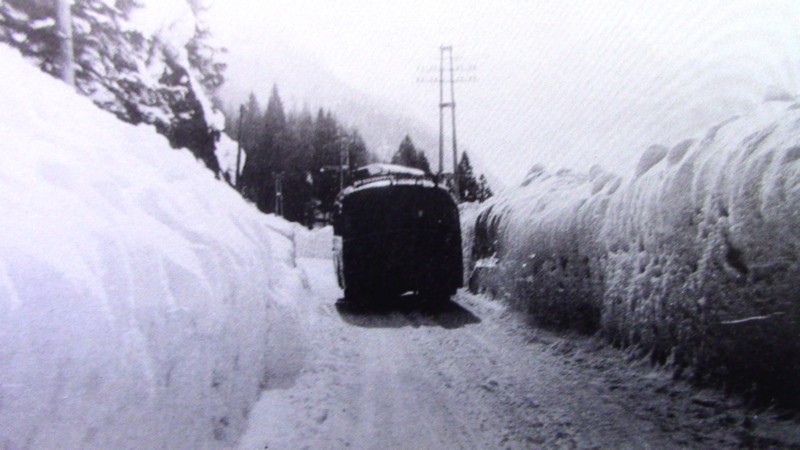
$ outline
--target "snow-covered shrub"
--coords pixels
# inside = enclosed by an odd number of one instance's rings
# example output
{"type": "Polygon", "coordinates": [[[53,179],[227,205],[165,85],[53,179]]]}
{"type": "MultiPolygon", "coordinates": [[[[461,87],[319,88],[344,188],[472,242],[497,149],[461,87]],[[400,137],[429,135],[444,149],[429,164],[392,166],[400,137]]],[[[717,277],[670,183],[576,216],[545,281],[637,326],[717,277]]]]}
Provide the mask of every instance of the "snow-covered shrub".
{"type": "Polygon", "coordinates": [[[662,360],[671,355],[680,364],[694,367],[700,375],[723,378],[732,383],[759,383],[760,387],[800,400],[795,382],[800,373],[800,232],[800,111],[765,107],[763,114],[731,119],[711,129],[703,139],[682,141],[670,148],[653,145],[643,155],[633,176],[625,182],[596,168],[587,176],[563,172],[551,176],[541,168],[532,169],[523,186],[487,202],[475,224],[474,260],[496,253],[498,271],[483,284],[501,281],[511,292],[510,298],[543,323],[600,330],[613,341],[625,345],[637,345],[652,352],[655,359],[662,360]]]}
{"type": "Polygon", "coordinates": [[[262,215],[209,172],[188,151],[168,151],[168,142],[148,127],[126,124],[23,61],[15,51],[0,45],[0,59],[4,68],[0,85],[0,137],[7,163],[0,165],[0,333],[0,448],[232,448],[244,428],[246,416],[263,388],[291,381],[303,362],[302,331],[294,302],[302,286],[293,260],[292,225],[276,218],[262,215]]]}

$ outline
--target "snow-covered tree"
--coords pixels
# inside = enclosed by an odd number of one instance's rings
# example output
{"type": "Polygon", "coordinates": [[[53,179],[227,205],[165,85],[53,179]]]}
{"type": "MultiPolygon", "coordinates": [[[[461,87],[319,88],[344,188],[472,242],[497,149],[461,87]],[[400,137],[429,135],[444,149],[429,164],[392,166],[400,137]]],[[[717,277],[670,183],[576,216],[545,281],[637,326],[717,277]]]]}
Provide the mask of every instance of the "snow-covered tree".
{"type": "MultiPolygon", "coordinates": [[[[202,51],[208,35],[197,27],[188,4],[185,15],[176,20],[192,21],[187,36],[170,29],[153,28],[137,18],[144,8],[140,0],[75,0],[71,7],[76,87],[102,108],[113,113],[126,122],[153,124],[160,133],[166,136],[174,148],[186,147],[216,173],[220,170],[214,151],[223,124],[221,114],[215,111],[204,88],[204,83],[211,87],[220,82],[222,67],[213,63],[213,57],[202,51]]],[[[54,2],[42,0],[7,0],[0,3],[0,41],[9,43],[51,75],[60,75],[63,64],[59,57],[60,41],[55,22],[56,11],[54,2]]]]}
{"type": "Polygon", "coordinates": [[[209,7],[201,0],[188,0],[196,19],[195,33],[186,45],[190,65],[196,69],[198,80],[205,89],[206,93],[214,99],[218,89],[224,82],[224,71],[227,65],[219,60],[218,56],[227,52],[225,48],[212,43],[212,34],[209,27],[202,18],[209,7]]]}
{"type": "Polygon", "coordinates": [[[56,30],[56,12],[52,0],[5,0],[0,3],[0,41],[17,48],[27,58],[36,61],[44,71],[54,76],[58,76],[60,67],[58,59],[59,59],[60,42],[56,30]]]}

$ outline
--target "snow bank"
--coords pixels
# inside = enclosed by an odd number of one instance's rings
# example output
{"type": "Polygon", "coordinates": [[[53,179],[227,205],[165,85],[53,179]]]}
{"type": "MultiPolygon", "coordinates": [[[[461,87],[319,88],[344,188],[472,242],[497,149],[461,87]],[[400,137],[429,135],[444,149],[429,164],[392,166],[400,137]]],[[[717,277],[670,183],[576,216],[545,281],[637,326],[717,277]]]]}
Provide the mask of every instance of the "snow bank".
{"type": "Polygon", "coordinates": [[[326,226],[318,229],[310,230],[300,225],[295,225],[295,241],[297,256],[299,258],[306,258],[329,259],[333,258],[333,226],[326,226]]]}
{"type": "Polygon", "coordinates": [[[796,380],[800,377],[800,250],[800,111],[783,103],[778,109],[765,105],[763,114],[731,119],[713,128],[700,140],[685,140],[670,147],[652,146],[644,152],[633,177],[625,181],[594,167],[588,176],[565,172],[550,175],[540,167],[530,172],[522,188],[499,195],[485,203],[474,226],[473,262],[495,255],[497,263],[474,273],[474,288],[494,290],[532,313],[540,322],[601,331],[616,343],[642,346],[660,361],[670,357],[683,366],[695,367],[697,375],[717,377],[749,387],[752,382],[794,401],[800,401],[796,380]]]}
{"type": "Polygon", "coordinates": [[[597,237],[610,196],[619,189],[620,179],[595,166],[587,176],[566,171],[550,174],[539,167],[529,173],[521,190],[494,198],[485,203],[475,228],[474,258],[480,260],[496,257],[497,263],[485,264],[474,274],[478,279],[471,282],[513,301],[517,301],[541,321],[562,326],[576,326],[585,330],[591,329],[598,320],[599,308],[596,301],[602,286],[600,261],[603,256],[597,237]]]}
{"type": "Polygon", "coordinates": [[[0,59],[4,67],[0,89],[0,135],[7,161],[0,168],[0,319],[0,448],[204,448],[233,446],[244,427],[245,418],[262,388],[291,380],[303,362],[302,332],[293,302],[303,288],[293,262],[293,227],[284,221],[262,215],[201,165],[188,151],[170,149],[166,140],[148,127],[135,127],[121,122],[24,61],[14,51],[0,45],[0,59]]]}

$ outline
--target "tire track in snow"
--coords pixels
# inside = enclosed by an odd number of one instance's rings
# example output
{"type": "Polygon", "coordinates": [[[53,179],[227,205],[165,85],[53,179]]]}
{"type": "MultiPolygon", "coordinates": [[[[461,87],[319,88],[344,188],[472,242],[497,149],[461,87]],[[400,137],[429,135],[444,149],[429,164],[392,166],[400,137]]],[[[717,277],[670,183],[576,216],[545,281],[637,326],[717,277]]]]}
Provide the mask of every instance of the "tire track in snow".
{"type": "MultiPolygon", "coordinates": [[[[334,304],[342,294],[336,287],[329,261],[299,261],[308,273],[313,293],[308,306],[312,353],[295,386],[265,392],[252,415],[241,449],[348,448],[699,448],[711,446],[730,447],[739,442],[733,435],[736,425],[706,430],[708,423],[745,412],[735,411],[697,421],[695,414],[711,414],[710,409],[694,401],[694,392],[671,381],[668,373],[634,371],[615,349],[593,350],[585,338],[559,337],[529,328],[520,318],[496,302],[460,291],[453,304],[439,312],[400,305],[383,311],[350,311],[334,304]]],[[[727,407],[724,402],[702,400],[718,409],[727,407]]]]}
{"type": "Polygon", "coordinates": [[[366,448],[467,448],[467,443],[460,441],[466,430],[455,416],[446,409],[448,401],[439,394],[440,381],[419,358],[413,345],[398,348],[396,338],[390,334],[383,333],[364,339],[369,342],[364,346],[361,386],[365,387],[361,397],[356,400],[360,413],[355,433],[357,437],[356,444],[361,443],[366,448]]]}
{"type": "Polygon", "coordinates": [[[546,345],[525,340],[527,329],[520,329],[521,323],[507,314],[498,314],[487,307],[485,300],[462,292],[457,300],[480,312],[485,325],[465,335],[459,347],[483,356],[483,361],[459,356],[452,361],[468,364],[458,370],[462,372],[472,371],[481,373],[482,378],[476,389],[483,404],[503,419],[501,445],[507,448],[553,447],[566,448],[619,447],[657,448],[674,447],[678,443],[647,420],[642,420],[618,404],[606,400],[600,393],[606,390],[602,380],[592,379],[588,373],[575,373],[574,369],[564,364],[564,358],[550,351],[546,345]]]}

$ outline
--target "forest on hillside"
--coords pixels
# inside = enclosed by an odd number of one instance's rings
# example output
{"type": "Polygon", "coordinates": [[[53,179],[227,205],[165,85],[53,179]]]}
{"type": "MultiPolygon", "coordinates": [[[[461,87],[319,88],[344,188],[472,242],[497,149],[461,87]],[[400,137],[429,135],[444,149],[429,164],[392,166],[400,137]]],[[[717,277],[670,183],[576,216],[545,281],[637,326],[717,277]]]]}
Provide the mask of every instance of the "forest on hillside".
{"type": "Polygon", "coordinates": [[[273,86],[267,105],[263,112],[256,94],[251,93],[246,105],[242,105],[239,114],[230,113],[226,115],[228,135],[238,140],[246,156],[236,187],[244,197],[254,202],[262,212],[280,214],[291,221],[310,223],[317,212],[325,213],[329,212],[341,183],[346,183],[351,168],[375,162],[376,158],[367,148],[358,130],[342,125],[331,110],[320,109],[314,117],[309,110],[285,112],[277,86],[273,86]],[[281,195],[276,195],[276,188],[280,189],[281,195]]]}

